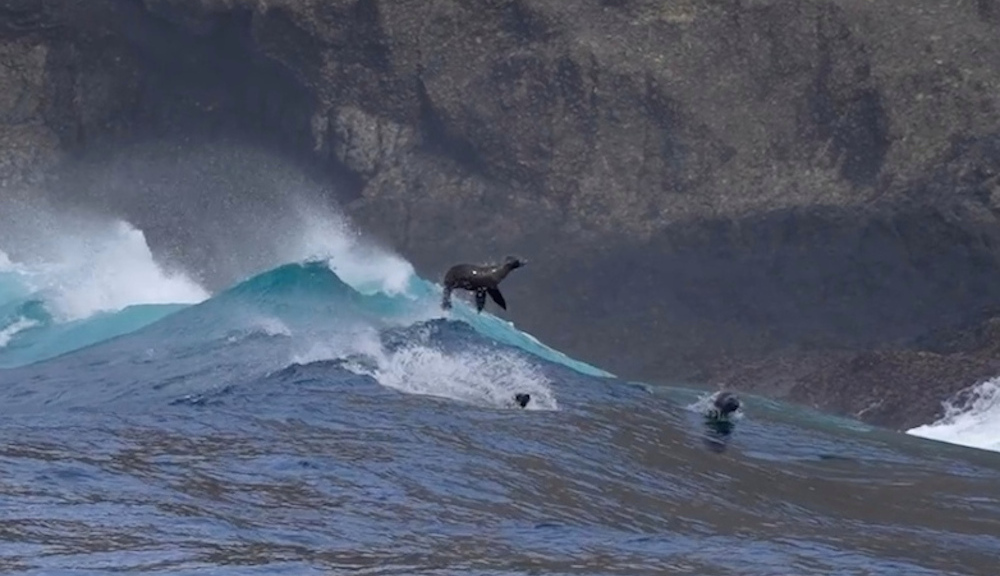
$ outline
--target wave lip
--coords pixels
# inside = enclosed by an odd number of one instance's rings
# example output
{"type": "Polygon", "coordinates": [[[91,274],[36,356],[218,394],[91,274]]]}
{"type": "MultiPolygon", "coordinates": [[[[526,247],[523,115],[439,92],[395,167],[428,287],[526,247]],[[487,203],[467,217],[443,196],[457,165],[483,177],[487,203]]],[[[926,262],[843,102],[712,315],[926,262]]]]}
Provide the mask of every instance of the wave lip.
{"type": "Polygon", "coordinates": [[[19,366],[43,360],[133,331],[155,321],[176,310],[208,298],[208,292],[184,274],[165,270],[156,262],[141,231],[124,221],[114,221],[107,225],[47,239],[39,253],[15,259],[0,250],[0,367],[19,366]]]}
{"type": "Polygon", "coordinates": [[[944,403],[945,415],[936,422],[907,430],[907,434],[934,440],[992,451],[1000,452],[1000,376],[981,383],[958,394],[944,403]]]}
{"type": "Polygon", "coordinates": [[[27,329],[33,328],[38,325],[38,321],[28,318],[20,317],[0,330],[0,348],[5,348],[17,334],[27,329]]]}
{"type": "Polygon", "coordinates": [[[163,304],[196,303],[208,299],[209,293],[184,274],[165,270],[155,261],[142,232],[124,221],[117,221],[103,234],[89,240],[84,245],[77,247],[73,239],[63,240],[63,260],[50,267],[42,276],[44,284],[40,289],[54,293],[50,299],[54,307],[53,313],[67,320],[83,319],[99,312],[118,311],[133,304],[163,304]]]}
{"type": "MultiPolygon", "coordinates": [[[[558,410],[545,367],[547,361],[590,375],[610,375],[557,351],[488,312],[478,314],[464,301],[446,313],[439,308],[441,286],[418,276],[409,261],[350,235],[343,222],[313,218],[293,233],[302,236],[287,247],[298,255],[212,295],[182,273],[169,272],[156,262],[141,231],[123,221],[93,223],[65,236],[47,239],[40,254],[29,260],[3,252],[0,262],[0,368],[32,367],[46,390],[30,397],[88,404],[127,398],[146,404],[183,391],[198,393],[208,383],[237,382],[295,363],[349,359],[356,372],[404,393],[441,396],[485,406],[510,406],[516,393],[531,394],[529,409],[558,410]],[[75,390],[63,395],[83,371],[100,372],[107,385],[100,391],[75,390]],[[432,324],[447,335],[443,341],[425,337],[432,324]],[[403,345],[385,342],[403,333],[403,345]]],[[[12,380],[28,372],[9,373],[12,380]]]]}

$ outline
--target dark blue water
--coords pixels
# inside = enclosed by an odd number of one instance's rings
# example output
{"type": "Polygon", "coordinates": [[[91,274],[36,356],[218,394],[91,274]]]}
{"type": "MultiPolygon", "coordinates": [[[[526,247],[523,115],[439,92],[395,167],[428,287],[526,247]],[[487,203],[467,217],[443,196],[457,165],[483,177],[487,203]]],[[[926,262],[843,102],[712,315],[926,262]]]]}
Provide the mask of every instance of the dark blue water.
{"type": "Polygon", "coordinates": [[[132,573],[165,574],[524,574],[893,575],[996,574],[1000,552],[1000,455],[884,431],[747,396],[743,414],[729,430],[710,426],[698,413],[707,393],[683,387],[654,387],[622,381],[552,350],[488,313],[478,315],[462,302],[447,316],[436,306],[440,294],[432,283],[377,262],[369,267],[333,260],[278,265],[211,297],[183,279],[153,272],[131,277],[136,289],[79,301],[92,285],[51,281],[65,273],[0,262],[0,393],[4,415],[0,429],[0,573],[42,575],[132,573]],[[511,402],[521,392],[533,395],[525,410],[511,402]]]}

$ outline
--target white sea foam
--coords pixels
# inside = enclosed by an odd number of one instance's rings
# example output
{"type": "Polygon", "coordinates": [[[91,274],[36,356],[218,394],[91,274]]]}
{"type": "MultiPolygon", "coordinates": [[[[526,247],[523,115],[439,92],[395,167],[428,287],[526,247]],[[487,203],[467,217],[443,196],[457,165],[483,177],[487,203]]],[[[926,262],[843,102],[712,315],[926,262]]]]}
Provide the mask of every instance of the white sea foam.
{"type": "MultiPolygon", "coordinates": [[[[715,409],[714,404],[716,398],[723,390],[719,390],[701,397],[697,400],[686,406],[687,410],[706,416],[712,414],[715,409]]],[[[727,420],[738,421],[745,417],[742,407],[727,416],[727,420]]]]}
{"type": "Polygon", "coordinates": [[[39,324],[35,320],[24,318],[19,318],[19,319],[0,330],[0,348],[5,348],[13,339],[17,334],[39,324]]]}
{"type": "Polygon", "coordinates": [[[63,238],[63,253],[66,257],[56,283],[60,290],[54,301],[58,311],[67,318],[83,318],[102,311],[117,311],[134,304],[196,303],[208,298],[208,293],[183,273],[165,271],[155,261],[142,232],[124,221],[117,221],[101,236],[89,238],[81,245],[73,238],[63,238]]]}
{"type": "Polygon", "coordinates": [[[291,336],[291,330],[281,319],[268,316],[262,316],[253,322],[253,329],[268,336],[291,336]]]}
{"type": "Polygon", "coordinates": [[[511,350],[482,347],[456,352],[444,352],[427,341],[428,333],[412,335],[413,340],[399,348],[388,350],[381,343],[378,328],[360,324],[357,328],[311,341],[309,345],[290,359],[293,363],[304,364],[327,360],[345,360],[344,367],[359,375],[370,376],[380,384],[406,393],[442,397],[483,406],[512,407],[515,394],[528,393],[532,397],[527,409],[558,410],[558,405],[549,381],[540,370],[519,354],[511,350]]]}
{"type": "Polygon", "coordinates": [[[293,354],[291,362],[299,364],[307,364],[320,361],[341,359],[359,355],[366,357],[375,357],[381,354],[382,347],[377,329],[369,325],[360,325],[353,329],[349,329],[334,335],[312,339],[300,351],[293,354]]]}
{"type": "Polygon", "coordinates": [[[45,301],[50,313],[59,321],[83,319],[99,312],[117,311],[134,304],[197,303],[210,296],[202,287],[182,273],[165,270],[155,261],[142,231],[123,221],[45,214],[39,218],[46,226],[31,232],[36,235],[15,263],[5,254],[4,265],[7,270],[15,270],[30,291],[38,293],[45,301]]]}
{"type": "Polygon", "coordinates": [[[930,439],[982,449],[1000,452],[1000,376],[982,383],[944,403],[945,415],[936,422],[907,430],[908,434],[930,439]]]}
{"type": "Polygon", "coordinates": [[[264,315],[249,317],[244,327],[226,338],[229,343],[235,343],[249,338],[253,338],[262,336],[270,338],[283,337],[292,337],[292,330],[280,318],[264,315]]]}
{"type": "Polygon", "coordinates": [[[297,207],[300,223],[295,238],[286,245],[286,260],[326,260],[331,269],[345,282],[361,293],[382,292],[391,295],[407,295],[410,284],[415,276],[414,268],[408,261],[386,249],[379,248],[369,239],[364,239],[346,218],[331,210],[325,210],[303,204],[297,207]]]}
{"type": "Polygon", "coordinates": [[[500,407],[511,407],[515,394],[528,393],[532,398],[526,409],[557,410],[558,404],[546,377],[535,367],[515,353],[505,350],[474,350],[450,353],[423,344],[412,344],[390,352],[380,349],[366,361],[350,363],[347,367],[356,373],[371,376],[382,385],[407,393],[448,398],[472,404],[500,407]]]}

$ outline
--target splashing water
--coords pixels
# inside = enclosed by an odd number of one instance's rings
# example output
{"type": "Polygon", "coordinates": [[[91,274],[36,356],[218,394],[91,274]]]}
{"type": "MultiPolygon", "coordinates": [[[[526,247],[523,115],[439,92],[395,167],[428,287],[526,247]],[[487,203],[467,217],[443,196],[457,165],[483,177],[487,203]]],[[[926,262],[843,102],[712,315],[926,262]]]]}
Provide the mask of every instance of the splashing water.
{"type": "MultiPolygon", "coordinates": [[[[125,221],[53,214],[35,214],[51,231],[35,243],[22,240],[19,252],[3,252],[0,269],[0,366],[11,367],[37,361],[138,329],[181,307],[205,300],[209,293],[183,273],[165,270],[155,259],[142,232],[125,221]]],[[[10,235],[12,228],[5,228],[6,242],[17,243],[18,237],[10,235]]]]}
{"type": "Polygon", "coordinates": [[[449,352],[425,345],[415,343],[390,351],[383,349],[365,359],[375,362],[353,361],[346,366],[357,374],[371,376],[381,384],[406,393],[441,397],[479,405],[510,408],[512,400],[517,393],[530,393],[531,400],[526,409],[558,410],[558,406],[547,379],[538,368],[512,352],[504,350],[480,350],[449,352]]]}
{"type": "Polygon", "coordinates": [[[311,341],[301,350],[294,353],[291,358],[291,363],[303,365],[318,362],[358,356],[370,358],[381,354],[382,346],[378,331],[374,326],[355,326],[338,334],[334,337],[329,337],[319,341],[311,341]]]}
{"type": "Polygon", "coordinates": [[[344,217],[337,213],[302,204],[297,206],[298,217],[301,223],[294,239],[288,242],[284,260],[326,260],[332,270],[345,282],[361,293],[368,294],[379,292],[394,296],[407,294],[415,277],[413,266],[404,259],[365,240],[344,217]]]}
{"type": "Polygon", "coordinates": [[[1000,376],[982,383],[944,403],[945,415],[936,422],[907,430],[908,434],[934,440],[1000,452],[1000,376]]]}
{"type": "Polygon", "coordinates": [[[24,318],[19,318],[2,329],[0,329],[0,348],[5,348],[17,334],[23,331],[36,326],[39,324],[36,320],[24,318]]]}
{"type": "MultiPolygon", "coordinates": [[[[686,405],[686,409],[697,414],[705,416],[710,414],[715,408],[714,402],[716,397],[722,391],[716,391],[699,397],[698,399],[691,403],[686,405]]],[[[744,412],[742,406],[734,412],[728,415],[726,419],[732,421],[740,421],[744,416],[744,412]]]]}
{"type": "MultiPolygon", "coordinates": [[[[20,263],[17,268],[20,279],[30,292],[39,293],[55,319],[63,322],[83,319],[100,312],[119,311],[133,304],[161,304],[196,303],[208,298],[208,293],[183,273],[165,271],[155,260],[141,231],[124,221],[114,221],[100,231],[86,230],[86,235],[70,234],[57,235],[49,240],[46,253],[20,263]]],[[[15,268],[8,260],[7,269],[15,268]]]]}

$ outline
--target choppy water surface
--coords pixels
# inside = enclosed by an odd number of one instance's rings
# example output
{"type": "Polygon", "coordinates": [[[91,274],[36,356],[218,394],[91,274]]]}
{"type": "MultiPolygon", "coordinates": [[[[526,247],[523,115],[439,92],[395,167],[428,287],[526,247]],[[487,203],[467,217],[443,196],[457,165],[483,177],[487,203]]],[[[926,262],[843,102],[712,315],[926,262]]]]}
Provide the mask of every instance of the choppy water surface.
{"type": "MultiPolygon", "coordinates": [[[[623,382],[550,349],[506,323],[462,305],[443,317],[433,284],[415,277],[363,289],[358,268],[324,261],[285,264],[210,297],[176,278],[174,293],[125,298],[139,309],[119,305],[67,318],[52,312],[62,293],[32,283],[34,276],[7,259],[2,291],[0,395],[5,405],[0,452],[0,572],[11,574],[106,574],[118,571],[171,574],[518,574],[889,575],[996,574],[1000,545],[1000,455],[891,433],[750,397],[730,431],[709,427],[697,412],[704,393],[623,382]],[[529,392],[534,399],[523,411],[510,402],[516,392],[529,392]]],[[[399,279],[394,262],[382,262],[384,278],[399,279]]]]}

